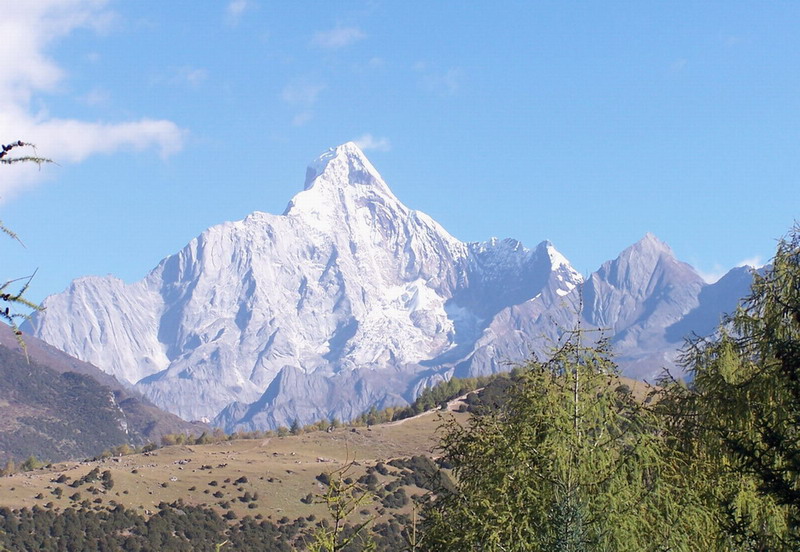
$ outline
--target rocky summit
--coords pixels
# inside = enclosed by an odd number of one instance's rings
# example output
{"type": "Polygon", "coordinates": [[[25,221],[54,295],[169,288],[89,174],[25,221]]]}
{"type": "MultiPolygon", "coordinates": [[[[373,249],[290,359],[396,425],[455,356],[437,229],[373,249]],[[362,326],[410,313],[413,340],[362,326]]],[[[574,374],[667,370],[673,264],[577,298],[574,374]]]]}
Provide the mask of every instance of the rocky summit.
{"type": "Polygon", "coordinates": [[[449,377],[487,374],[504,370],[538,352],[545,352],[555,338],[578,322],[608,331],[625,375],[653,380],[665,367],[680,375],[676,360],[686,335],[708,333],[749,289],[750,273],[740,269],[709,286],[692,267],[677,260],[668,246],[649,233],[585,280],[548,241],[530,249],[511,239],[464,244],[428,216],[403,206],[356,144],[348,143],[326,152],[308,167],[304,189],[295,196],[281,216],[256,211],[243,220],[212,227],[154,268],[143,280],[129,284],[113,277],[86,277],[75,280],[65,292],[47,298],[27,329],[39,338],[130,383],[158,405],[186,419],[208,419],[228,430],[266,428],[333,417],[350,419],[374,405],[379,408],[411,401],[423,387],[449,377]]]}

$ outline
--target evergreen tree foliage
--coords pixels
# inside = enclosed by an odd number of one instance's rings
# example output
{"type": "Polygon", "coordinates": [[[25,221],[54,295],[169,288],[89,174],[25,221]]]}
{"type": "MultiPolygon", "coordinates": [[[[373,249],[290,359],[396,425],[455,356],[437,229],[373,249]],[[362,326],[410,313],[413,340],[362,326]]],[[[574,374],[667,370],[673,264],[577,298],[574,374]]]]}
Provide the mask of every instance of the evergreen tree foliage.
{"type": "Polygon", "coordinates": [[[712,550],[705,535],[707,517],[686,518],[684,490],[679,487],[675,469],[667,462],[666,445],[658,416],[639,402],[619,382],[616,364],[611,361],[606,340],[602,339],[594,346],[584,346],[584,332],[579,328],[567,334],[547,362],[529,361],[515,386],[509,388],[507,398],[500,407],[475,414],[465,426],[452,419],[446,423],[441,449],[457,480],[455,491],[441,491],[425,512],[423,548],[429,550],[519,550],[548,552],[677,550],[712,550]]]}
{"type": "Polygon", "coordinates": [[[681,420],[690,440],[695,463],[708,459],[705,478],[713,483],[712,496],[720,512],[720,528],[743,550],[800,550],[800,227],[796,226],[779,244],[772,265],[761,274],[756,274],[750,295],[743,304],[722,326],[716,339],[694,341],[685,358],[694,376],[694,388],[683,390],[681,420]]]}
{"type": "Polygon", "coordinates": [[[297,418],[295,418],[292,422],[289,432],[293,435],[298,435],[302,433],[302,428],[297,418]]]}
{"type": "Polygon", "coordinates": [[[30,455],[20,466],[20,471],[31,471],[41,467],[45,465],[45,464],[37,459],[35,455],[30,455]]]}

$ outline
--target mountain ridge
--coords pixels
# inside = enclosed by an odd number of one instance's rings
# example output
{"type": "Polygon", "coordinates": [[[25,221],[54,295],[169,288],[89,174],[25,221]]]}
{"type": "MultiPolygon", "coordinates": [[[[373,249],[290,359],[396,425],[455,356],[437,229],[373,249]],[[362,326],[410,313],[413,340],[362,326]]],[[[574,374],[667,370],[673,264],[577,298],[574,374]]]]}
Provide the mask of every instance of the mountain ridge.
{"type": "Polygon", "coordinates": [[[212,226],[175,254],[162,260],[143,280],[130,284],[98,277],[76,280],[66,292],[46,299],[47,311],[36,315],[31,326],[36,335],[127,380],[156,403],[188,419],[214,419],[228,429],[267,427],[334,416],[346,420],[373,405],[412,400],[421,387],[452,376],[482,375],[508,369],[507,362],[521,362],[533,352],[542,352],[579,319],[589,326],[611,329],[623,371],[629,376],[653,378],[663,367],[676,368],[678,341],[675,335],[690,312],[697,321],[711,319],[718,305],[747,294],[740,279],[700,303],[699,295],[708,286],[690,266],[677,260],[669,247],[650,233],[585,279],[551,243],[545,240],[530,250],[514,239],[467,243],[458,241],[430,217],[401,204],[357,145],[349,143],[330,149],[308,167],[304,189],[292,198],[282,216],[256,212],[239,221],[212,226]]]}

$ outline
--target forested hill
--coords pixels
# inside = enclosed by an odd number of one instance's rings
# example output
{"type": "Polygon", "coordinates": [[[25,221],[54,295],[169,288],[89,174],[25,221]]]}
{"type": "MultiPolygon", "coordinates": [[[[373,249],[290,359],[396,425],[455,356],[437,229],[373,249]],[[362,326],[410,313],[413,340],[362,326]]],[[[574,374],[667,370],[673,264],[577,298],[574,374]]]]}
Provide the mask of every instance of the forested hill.
{"type": "Polygon", "coordinates": [[[3,461],[23,459],[32,455],[40,459],[53,460],[91,456],[105,449],[127,441],[124,417],[114,401],[112,392],[88,376],[71,372],[60,373],[32,361],[28,363],[24,355],[0,346],[0,457],[3,461]]]}
{"type": "Polygon", "coordinates": [[[150,441],[158,441],[163,434],[180,432],[200,434],[206,428],[203,424],[189,423],[159,409],[133,391],[127,390],[114,378],[94,367],[71,357],[30,336],[24,336],[25,353],[8,326],[0,323],[0,462],[21,461],[33,455],[41,461],[55,461],[92,457],[107,449],[124,444],[143,444],[150,441]]]}

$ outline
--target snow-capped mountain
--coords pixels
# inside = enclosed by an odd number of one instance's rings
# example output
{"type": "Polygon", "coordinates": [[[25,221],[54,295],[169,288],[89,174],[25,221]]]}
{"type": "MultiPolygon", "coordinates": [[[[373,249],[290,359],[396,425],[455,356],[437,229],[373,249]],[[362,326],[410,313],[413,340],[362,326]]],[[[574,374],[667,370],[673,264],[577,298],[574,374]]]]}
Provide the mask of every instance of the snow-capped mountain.
{"type": "Polygon", "coordinates": [[[613,331],[623,369],[635,376],[652,376],[665,366],[674,367],[675,352],[682,343],[682,322],[714,318],[716,305],[733,303],[748,290],[739,280],[719,293],[704,294],[708,287],[691,267],[676,260],[667,246],[650,234],[592,275],[586,282],[548,241],[530,250],[514,240],[461,243],[425,214],[404,207],[356,145],[348,143],[327,152],[309,166],[304,189],[292,199],[282,216],[256,212],[241,221],[210,227],[178,253],[163,260],[144,280],[129,285],[112,277],[78,278],[65,292],[48,298],[30,326],[36,336],[133,384],[157,404],[187,419],[214,418],[228,429],[266,427],[333,416],[347,420],[373,405],[382,406],[410,400],[421,387],[453,375],[482,374],[508,369],[507,361],[521,361],[577,321],[583,287],[583,321],[613,331]]]}

